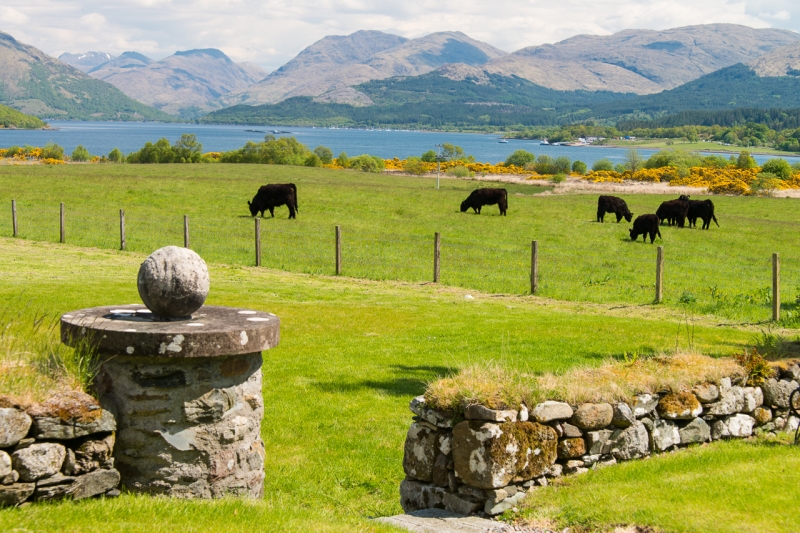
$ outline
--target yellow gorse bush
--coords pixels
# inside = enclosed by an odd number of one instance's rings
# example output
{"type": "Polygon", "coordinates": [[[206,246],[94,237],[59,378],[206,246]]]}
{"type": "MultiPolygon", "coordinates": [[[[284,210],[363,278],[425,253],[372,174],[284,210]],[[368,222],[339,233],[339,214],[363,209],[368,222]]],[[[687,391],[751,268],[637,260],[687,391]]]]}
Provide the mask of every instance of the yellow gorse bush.
{"type": "MultiPolygon", "coordinates": [[[[442,173],[446,173],[448,169],[460,166],[466,167],[469,171],[478,174],[492,174],[529,175],[532,173],[524,168],[513,165],[506,166],[503,162],[495,164],[475,162],[455,161],[441,161],[439,169],[442,173]]],[[[403,171],[407,160],[396,158],[385,160],[386,170],[393,171],[403,171]]],[[[419,162],[425,168],[427,173],[435,173],[437,169],[437,163],[433,162],[419,162]]]]}

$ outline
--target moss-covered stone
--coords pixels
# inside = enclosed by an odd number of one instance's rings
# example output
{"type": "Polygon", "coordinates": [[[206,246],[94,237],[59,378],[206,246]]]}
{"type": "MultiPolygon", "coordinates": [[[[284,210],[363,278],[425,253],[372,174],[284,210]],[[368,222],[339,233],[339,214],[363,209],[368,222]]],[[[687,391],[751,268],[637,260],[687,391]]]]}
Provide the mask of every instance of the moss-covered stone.
{"type": "Polygon", "coordinates": [[[586,452],[586,444],[584,438],[568,438],[559,441],[557,448],[557,457],[560,459],[570,459],[583,456],[586,452]]]}
{"type": "Polygon", "coordinates": [[[703,410],[702,406],[693,393],[688,392],[669,393],[663,396],[660,400],[657,406],[657,411],[661,417],[674,420],[690,420],[700,415],[703,410]]]}

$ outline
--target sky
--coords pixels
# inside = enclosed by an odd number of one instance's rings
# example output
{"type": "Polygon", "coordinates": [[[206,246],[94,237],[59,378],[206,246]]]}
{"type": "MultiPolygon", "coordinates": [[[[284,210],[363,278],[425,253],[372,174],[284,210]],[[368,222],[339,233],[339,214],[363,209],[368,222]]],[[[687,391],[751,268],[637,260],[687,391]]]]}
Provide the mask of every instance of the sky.
{"type": "Polygon", "coordinates": [[[2,0],[0,7],[0,30],[55,57],[64,52],[100,51],[117,55],[131,49],[158,60],[177,51],[198,48],[219,48],[237,62],[254,62],[269,72],[280,67],[307,46],[327,35],[346,35],[362,29],[377,30],[412,38],[439,31],[458,31],[509,52],[528,46],[556,42],[578,34],[608,35],[625,29],[663,29],[697,24],[732,23],[756,27],[776,27],[800,32],[800,1],[796,0],[378,0],[87,0],[2,0]]]}

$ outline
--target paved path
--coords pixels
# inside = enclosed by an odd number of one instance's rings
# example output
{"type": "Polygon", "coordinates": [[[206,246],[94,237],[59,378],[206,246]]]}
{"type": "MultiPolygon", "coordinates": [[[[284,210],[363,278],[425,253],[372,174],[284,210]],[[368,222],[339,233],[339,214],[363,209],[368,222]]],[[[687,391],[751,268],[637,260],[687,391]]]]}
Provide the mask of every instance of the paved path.
{"type": "Polygon", "coordinates": [[[415,533],[497,533],[514,531],[503,523],[473,516],[466,516],[437,509],[427,509],[406,514],[375,519],[377,521],[393,525],[415,533]]]}

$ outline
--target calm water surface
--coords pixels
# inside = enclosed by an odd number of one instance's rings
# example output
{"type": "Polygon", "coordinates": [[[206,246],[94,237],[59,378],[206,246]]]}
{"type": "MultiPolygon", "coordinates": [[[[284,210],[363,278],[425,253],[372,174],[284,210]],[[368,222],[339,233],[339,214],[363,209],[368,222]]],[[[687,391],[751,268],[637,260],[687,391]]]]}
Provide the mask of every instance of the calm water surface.
{"type": "MultiPolygon", "coordinates": [[[[202,144],[204,151],[227,151],[241,147],[248,141],[261,141],[267,133],[277,130],[293,136],[311,148],[321,145],[331,148],[336,155],[345,150],[350,156],[368,153],[384,158],[417,156],[441,143],[448,142],[462,147],[467,154],[474,155],[478,161],[496,163],[504,160],[516,149],[525,149],[537,155],[546,154],[555,157],[564,155],[573,160],[582,160],[590,166],[598,159],[607,158],[616,163],[623,161],[627,148],[579,147],[563,147],[543,146],[537,141],[510,140],[506,143],[499,143],[500,135],[490,134],[446,133],[406,131],[386,131],[289,127],[142,123],[104,122],[64,122],[54,121],[49,123],[58,131],[0,130],[0,147],[23,145],[42,146],[50,140],[62,146],[69,155],[80,143],[95,155],[106,154],[116,147],[126,154],[139,149],[148,141],[154,142],[163,137],[173,142],[184,133],[194,133],[202,144]]],[[[650,156],[655,150],[639,150],[645,158],[650,156]]],[[[772,156],[754,156],[759,163],[765,161],[772,156]]],[[[800,161],[800,157],[784,157],[791,161],[800,161]]]]}

